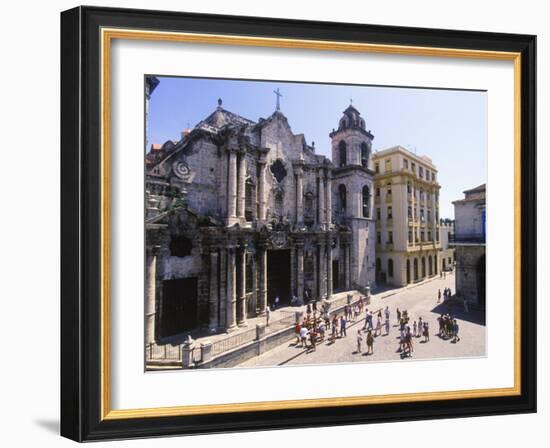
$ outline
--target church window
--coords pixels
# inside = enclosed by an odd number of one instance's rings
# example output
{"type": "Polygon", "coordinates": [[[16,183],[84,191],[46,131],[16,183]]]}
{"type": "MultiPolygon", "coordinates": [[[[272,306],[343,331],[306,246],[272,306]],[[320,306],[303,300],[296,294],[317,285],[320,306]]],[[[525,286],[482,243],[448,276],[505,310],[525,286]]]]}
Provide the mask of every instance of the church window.
{"type": "Polygon", "coordinates": [[[378,174],[380,173],[380,167],[379,162],[376,162],[375,165],[375,173],[378,174]]]}
{"type": "Polygon", "coordinates": [[[368,146],[364,141],[361,145],[361,163],[363,167],[368,167],[369,155],[369,151],[368,146]]]}
{"type": "Polygon", "coordinates": [[[391,182],[388,182],[387,185],[387,195],[391,196],[392,194],[392,186],[391,182]]]}
{"type": "Polygon", "coordinates": [[[381,244],[381,232],[377,232],[377,244],[381,244]]]}
{"type": "Polygon", "coordinates": [[[347,162],[347,146],[345,142],[344,141],[340,141],[339,146],[339,166],[341,167],[346,166],[347,162]]]}
{"type": "Polygon", "coordinates": [[[370,217],[370,190],[368,186],[364,186],[362,192],[362,209],[363,217],[367,217],[366,218],[370,217]]]}
{"type": "Polygon", "coordinates": [[[392,261],[391,257],[389,260],[388,258],[388,275],[389,277],[393,277],[394,273],[393,259],[392,261]]]}
{"type": "Polygon", "coordinates": [[[408,161],[407,159],[403,159],[403,166],[406,171],[408,168],[408,161]]]}
{"type": "Polygon", "coordinates": [[[279,183],[286,177],[287,173],[287,171],[285,167],[283,162],[279,159],[278,159],[271,165],[270,169],[276,179],[279,183]]]}
{"type": "Polygon", "coordinates": [[[345,215],[347,207],[347,191],[345,185],[341,184],[340,184],[338,188],[339,208],[341,213],[345,215]]]}
{"type": "Polygon", "coordinates": [[[389,244],[393,244],[393,233],[394,232],[390,231],[388,233],[388,239],[387,243],[389,244]]]}
{"type": "Polygon", "coordinates": [[[388,206],[387,211],[387,219],[390,220],[393,218],[392,211],[392,207],[390,206],[388,206]]]}
{"type": "Polygon", "coordinates": [[[381,209],[379,208],[376,209],[376,214],[377,220],[381,220],[381,209]]]}
{"type": "Polygon", "coordinates": [[[391,159],[387,159],[386,161],[385,159],[385,172],[388,173],[392,171],[392,166],[391,159]]]}
{"type": "Polygon", "coordinates": [[[255,186],[250,179],[246,181],[245,188],[245,218],[247,222],[251,222],[253,220],[254,200],[255,186]]]}

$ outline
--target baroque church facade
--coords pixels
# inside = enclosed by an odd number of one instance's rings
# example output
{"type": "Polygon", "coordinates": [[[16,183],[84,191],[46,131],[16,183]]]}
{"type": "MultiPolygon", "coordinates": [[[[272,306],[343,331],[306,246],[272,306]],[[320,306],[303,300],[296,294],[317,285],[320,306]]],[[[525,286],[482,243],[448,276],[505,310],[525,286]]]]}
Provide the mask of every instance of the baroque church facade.
{"type": "Polygon", "coordinates": [[[290,304],[292,298],[300,304],[312,299],[330,298],[334,292],[361,289],[375,281],[375,224],[373,218],[373,177],[371,151],[373,138],[358,110],[351,105],[344,111],[337,128],[329,134],[332,144],[332,160],[316,153],[314,144],[308,144],[303,135],[293,133],[287,119],[279,108],[268,118],[254,122],[224,109],[220,99],[216,110],[192,129],[185,132],[179,141],[156,145],[146,155],[146,343],[160,341],[175,335],[196,330],[215,332],[231,330],[246,324],[248,318],[262,315],[278,296],[281,306],[290,304]]]}

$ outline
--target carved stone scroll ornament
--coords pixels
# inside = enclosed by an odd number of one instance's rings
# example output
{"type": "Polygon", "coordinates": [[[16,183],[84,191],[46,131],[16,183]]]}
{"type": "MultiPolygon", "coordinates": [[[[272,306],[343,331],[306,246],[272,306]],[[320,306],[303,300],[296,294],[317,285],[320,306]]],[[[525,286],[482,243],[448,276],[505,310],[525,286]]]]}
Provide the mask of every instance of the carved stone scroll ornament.
{"type": "Polygon", "coordinates": [[[190,176],[190,170],[186,162],[182,160],[177,160],[172,164],[172,169],[175,175],[176,176],[180,179],[184,181],[188,181],[190,176]]]}

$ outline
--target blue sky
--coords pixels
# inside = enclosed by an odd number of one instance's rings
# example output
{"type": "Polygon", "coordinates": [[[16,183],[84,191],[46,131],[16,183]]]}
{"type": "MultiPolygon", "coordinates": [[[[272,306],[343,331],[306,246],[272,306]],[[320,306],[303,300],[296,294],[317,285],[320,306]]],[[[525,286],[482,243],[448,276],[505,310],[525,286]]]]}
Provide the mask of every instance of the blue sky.
{"type": "Polygon", "coordinates": [[[223,108],[255,121],[270,116],[275,111],[275,89],[279,88],[282,94],[281,110],[287,118],[294,134],[303,133],[308,143],[315,142],[317,153],[330,157],[330,139],[328,134],[337,126],[343,111],[350,103],[350,99],[366,120],[366,126],[374,135],[373,150],[382,150],[399,144],[420,155],[428,155],[438,169],[441,187],[440,202],[441,217],[454,217],[452,201],[462,197],[462,191],[486,182],[487,170],[487,92],[321,84],[159,77],[160,83],[152,95],[149,105],[149,143],[163,143],[168,140],[178,140],[183,129],[194,126],[216,109],[218,97],[223,99],[223,108]]]}

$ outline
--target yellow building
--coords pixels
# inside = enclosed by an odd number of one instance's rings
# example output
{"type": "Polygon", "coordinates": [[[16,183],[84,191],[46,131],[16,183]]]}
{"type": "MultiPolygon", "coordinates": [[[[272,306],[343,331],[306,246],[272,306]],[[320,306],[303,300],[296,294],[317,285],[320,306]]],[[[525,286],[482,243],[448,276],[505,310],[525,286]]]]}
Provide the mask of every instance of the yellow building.
{"type": "Polygon", "coordinates": [[[441,249],[439,231],[439,186],[436,168],[429,157],[419,156],[400,146],[396,146],[373,154],[373,160],[375,175],[374,209],[376,226],[376,283],[400,286],[419,281],[438,274],[439,262],[439,254],[441,249]]]}

